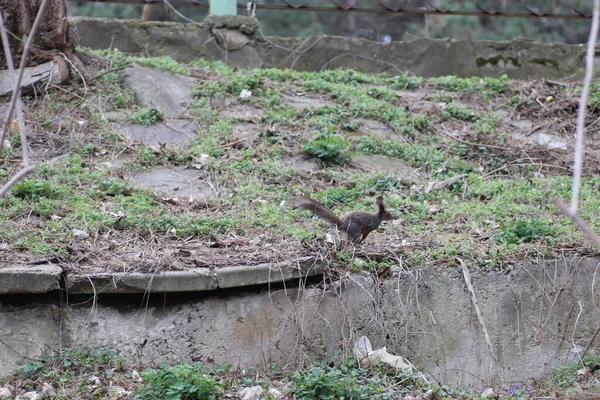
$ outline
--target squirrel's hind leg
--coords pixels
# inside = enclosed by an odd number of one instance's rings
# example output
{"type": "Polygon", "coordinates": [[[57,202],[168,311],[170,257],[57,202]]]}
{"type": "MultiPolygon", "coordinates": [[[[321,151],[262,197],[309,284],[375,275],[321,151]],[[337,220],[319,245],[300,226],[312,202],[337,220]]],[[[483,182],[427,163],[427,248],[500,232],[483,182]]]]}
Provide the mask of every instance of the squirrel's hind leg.
{"type": "Polygon", "coordinates": [[[347,229],[346,232],[351,239],[351,240],[354,244],[358,244],[364,239],[362,236],[361,230],[359,226],[355,224],[350,224],[347,229]]]}

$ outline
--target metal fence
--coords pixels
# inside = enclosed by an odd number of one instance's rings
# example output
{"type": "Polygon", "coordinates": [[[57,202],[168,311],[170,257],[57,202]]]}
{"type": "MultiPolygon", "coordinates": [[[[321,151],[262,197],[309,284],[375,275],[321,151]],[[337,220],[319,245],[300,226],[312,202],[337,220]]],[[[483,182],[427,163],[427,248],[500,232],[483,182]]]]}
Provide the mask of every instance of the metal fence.
{"type": "MultiPolygon", "coordinates": [[[[316,11],[323,12],[351,12],[389,14],[436,15],[455,15],[487,17],[536,18],[585,19],[591,18],[592,6],[592,0],[569,0],[565,1],[555,0],[456,0],[452,1],[420,0],[347,0],[265,0],[249,2],[255,4],[258,10],[316,11]]],[[[116,3],[125,5],[162,4],[166,0],[86,0],[77,3],[93,2],[98,3],[116,3]]],[[[203,8],[209,8],[208,0],[203,1],[195,0],[168,0],[169,4],[176,7],[185,6],[193,6],[203,8]]],[[[244,2],[237,5],[239,9],[247,9],[248,2],[244,2]]]]}

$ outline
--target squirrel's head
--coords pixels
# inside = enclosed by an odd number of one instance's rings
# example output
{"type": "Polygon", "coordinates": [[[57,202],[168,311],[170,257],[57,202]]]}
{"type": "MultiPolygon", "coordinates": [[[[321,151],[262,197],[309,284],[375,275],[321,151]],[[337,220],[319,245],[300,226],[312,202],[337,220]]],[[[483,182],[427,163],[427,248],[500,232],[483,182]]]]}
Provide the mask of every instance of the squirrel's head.
{"type": "Polygon", "coordinates": [[[379,209],[379,218],[383,221],[389,221],[395,219],[393,215],[385,209],[385,208],[382,196],[378,196],[376,199],[375,203],[376,205],[379,209]]]}

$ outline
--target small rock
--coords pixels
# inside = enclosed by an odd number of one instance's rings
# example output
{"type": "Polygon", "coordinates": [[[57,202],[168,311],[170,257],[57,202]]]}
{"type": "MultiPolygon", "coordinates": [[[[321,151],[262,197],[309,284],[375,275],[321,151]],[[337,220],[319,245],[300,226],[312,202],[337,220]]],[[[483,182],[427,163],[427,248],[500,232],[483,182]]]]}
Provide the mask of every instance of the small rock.
{"type": "Polygon", "coordinates": [[[136,370],[134,370],[131,375],[132,379],[138,382],[142,382],[143,381],[138,371],[136,370]]]}
{"type": "Polygon", "coordinates": [[[481,395],[482,398],[487,398],[494,397],[495,395],[494,390],[491,388],[489,388],[485,390],[481,395]]]}
{"type": "Polygon", "coordinates": [[[56,395],[55,389],[48,383],[47,382],[43,382],[42,386],[42,390],[45,394],[51,398],[54,398],[56,395]]]}
{"type": "Polygon", "coordinates": [[[248,387],[243,389],[238,392],[238,396],[243,400],[254,400],[258,398],[262,395],[263,391],[263,390],[261,386],[255,386],[251,387],[248,387]]]}
{"type": "Polygon", "coordinates": [[[79,239],[84,239],[89,237],[89,235],[86,231],[77,229],[73,229],[72,231],[74,236],[79,239]]]}
{"type": "Polygon", "coordinates": [[[0,399],[3,399],[7,397],[12,399],[12,393],[10,389],[6,387],[0,387],[0,399]]]}
{"type": "Polygon", "coordinates": [[[252,92],[246,89],[242,89],[242,90],[239,97],[242,99],[247,99],[251,97],[252,96],[252,92]]]}
{"type": "Polygon", "coordinates": [[[550,135],[543,133],[539,133],[536,139],[537,143],[550,149],[558,149],[567,150],[567,144],[550,135]]]}
{"type": "Polygon", "coordinates": [[[108,397],[110,400],[125,399],[130,397],[131,393],[132,392],[128,391],[121,387],[117,386],[109,386],[108,389],[108,397]]]}
{"type": "Polygon", "coordinates": [[[18,395],[16,399],[19,400],[37,400],[41,399],[41,396],[35,391],[29,391],[31,392],[27,392],[24,394],[19,396],[18,395]]]}
{"type": "Polygon", "coordinates": [[[274,388],[270,388],[268,392],[270,396],[274,397],[276,399],[283,399],[284,397],[284,396],[278,389],[274,388]]]}
{"type": "Polygon", "coordinates": [[[239,27],[239,31],[244,34],[248,36],[250,36],[254,34],[255,33],[255,29],[251,26],[245,24],[241,24],[239,27]]]}

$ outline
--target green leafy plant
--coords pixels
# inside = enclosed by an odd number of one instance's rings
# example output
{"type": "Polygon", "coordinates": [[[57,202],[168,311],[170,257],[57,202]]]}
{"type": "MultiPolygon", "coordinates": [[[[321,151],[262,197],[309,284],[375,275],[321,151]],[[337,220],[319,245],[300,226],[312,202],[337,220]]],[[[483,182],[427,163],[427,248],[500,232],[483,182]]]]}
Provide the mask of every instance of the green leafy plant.
{"type": "Polygon", "coordinates": [[[159,111],[155,109],[142,109],[135,112],[128,117],[129,120],[135,123],[148,126],[153,125],[157,123],[163,119],[163,114],[159,111]]]}
{"type": "Polygon", "coordinates": [[[335,399],[358,399],[363,397],[355,378],[358,374],[354,372],[344,371],[341,368],[316,365],[306,371],[296,371],[292,376],[295,384],[294,395],[300,399],[320,399],[324,400],[335,399]]]}
{"type": "Polygon", "coordinates": [[[48,182],[34,179],[30,179],[17,183],[12,189],[12,194],[16,197],[26,199],[38,199],[42,197],[51,198],[55,198],[58,194],[58,189],[54,187],[48,182]]]}
{"type": "Polygon", "coordinates": [[[476,118],[476,114],[472,109],[467,106],[457,102],[452,102],[447,104],[442,113],[444,119],[448,119],[453,118],[460,120],[467,121],[474,121],[476,118]]]}
{"type": "MultiPolygon", "coordinates": [[[[568,392],[574,389],[576,393],[583,385],[575,386],[582,377],[577,373],[582,367],[581,363],[572,362],[558,368],[555,368],[551,371],[550,376],[546,382],[547,387],[553,390],[564,391],[568,392]]],[[[584,367],[586,367],[593,371],[598,369],[600,366],[600,357],[596,356],[588,356],[582,362],[584,367]]]]}
{"type": "Polygon", "coordinates": [[[97,382],[107,382],[110,377],[118,372],[122,372],[125,366],[124,358],[117,357],[115,352],[111,350],[71,349],[67,348],[59,355],[45,355],[40,360],[22,361],[16,363],[21,366],[12,373],[12,377],[6,377],[10,380],[17,381],[26,389],[42,392],[42,386],[48,382],[60,383],[55,386],[56,394],[51,398],[62,399],[82,398],[83,393],[88,398],[102,398],[105,394],[97,382]]]}
{"type": "Polygon", "coordinates": [[[525,243],[548,236],[551,236],[551,227],[547,222],[537,219],[519,219],[505,226],[499,235],[498,240],[508,243],[525,243]]]}
{"type": "Polygon", "coordinates": [[[476,121],[472,127],[479,133],[488,134],[492,133],[496,131],[497,122],[499,119],[499,117],[493,114],[489,113],[478,116],[476,121]]]}
{"type": "Polygon", "coordinates": [[[351,144],[341,135],[337,134],[318,134],[314,140],[304,144],[303,151],[307,154],[317,157],[322,162],[326,164],[347,164],[352,159],[348,153],[351,144]]]}
{"type": "Polygon", "coordinates": [[[215,399],[218,393],[219,387],[214,378],[208,374],[208,372],[204,366],[196,364],[192,365],[186,364],[182,364],[171,366],[164,364],[160,368],[154,369],[148,369],[141,374],[144,381],[144,385],[136,391],[135,399],[154,399],[177,400],[193,400],[191,399],[204,400],[215,399]]]}

